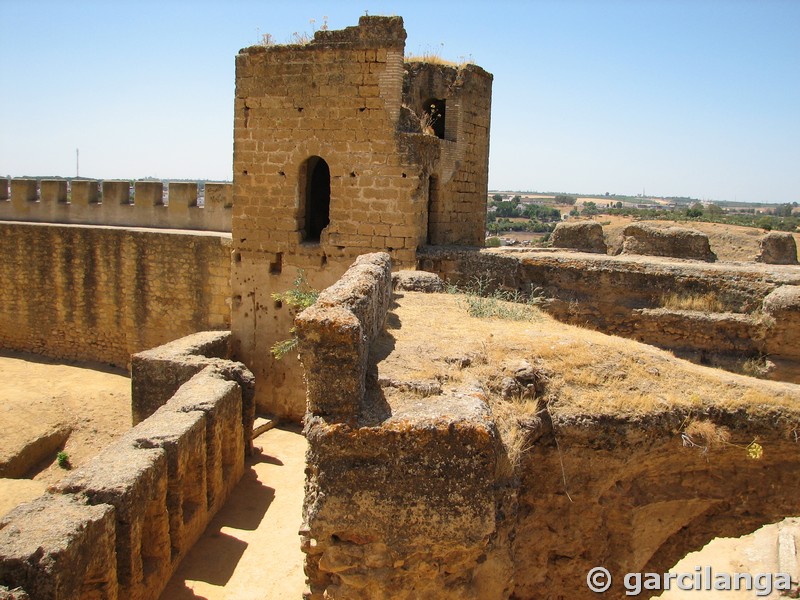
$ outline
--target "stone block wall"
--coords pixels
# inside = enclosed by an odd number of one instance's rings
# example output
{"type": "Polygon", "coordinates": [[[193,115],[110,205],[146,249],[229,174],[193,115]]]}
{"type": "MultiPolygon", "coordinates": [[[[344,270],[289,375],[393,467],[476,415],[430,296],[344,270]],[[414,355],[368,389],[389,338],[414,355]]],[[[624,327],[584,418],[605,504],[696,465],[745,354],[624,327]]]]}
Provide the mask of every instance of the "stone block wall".
{"type": "Polygon", "coordinates": [[[67,180],[41,180],[20,178],[0,180],[0,221],[16,221],[200,230],[229,232],[231,228],[232,183],[204,183],[204,202],[200,204],[198,183],[170,182],[165,190],[163,183],[159,181],[67,180]]]}
{"type": "Polygon", "coordinates": [[[308,409],[305,432],[309,442],[304,519],[302,530],[309,598],[505,598],[509,589],[510,551],[498,516],[500,499],[497,475],[502,448],[489,408],[478,397],[453,396],[438,402],[387,407],[376,384],[373,342],[381,332],[388,308],[391,282],[388,254],[362,255],[337,284],[322,293],[318,302],[296,317],[299,345],[308,385],[308,409]]]}
{"type": "Polygon", "coordinates": [[[432,245],[456,245],[483,246],[487,195],[481,191],[488,189],[489,135],[492,75],[475,65],[452,66],[413,61],[404,63],[403,106],[418,116],[428,114],[437,130],[437,120],[444,120],[444,131],[440,132],[439,153],[428,180],[425,243],[432,245]],[[432,111],[431,104],[437,108],[432,111]]]}
{"type": "Polygon", "coordinates": [[[391,294],[391,261],[387,253],[376,253],[361,256],[337,283],[323,291],[314,305],[303,311],[295,320],[301,360],[305,369],[308,411],[316,415],[339,420],[352,420],[357,417],[364,399],[370,345],[383,328],[391,294]]]}
{"type": "Polygon", "coordinates": [[[163,406],[120,438],[91,461],[69,474],[40,498],[19,506],[0,521],[0,589],[21,588],[36,600],[70,600],[83,597],[101,600],[158,598],[175,569],[230,494],[244,472],[245,449],[252,429],[243,428],[242,389],[219,364],[211,364],[190,378],[163,406]]]}
{"type": "Polygon", "coordinates": [[[0,222],[0,347],[44,354],[52,357],[98,361],[126,367],[131,354],[198,331],[230,328],[230,234],[220,233],[150,231],[119,228],[0,222]]]}
{"type": "Polygon", "coordinates": [[[185,384],[198,373],[209,367],[224,374],[226,378],[237,382],[242,389],[242,420],[245,438],[245,447],[249,450],[255,414],[254,395],[255,384],[252,375],[243,364],[230,360],[230,331],[208,331],[190,335],[153,349],[134,354],[131,359],[132,421],[134,425],[146,419],[162,406],[185,384]]]}
{"type": "Polygon", "coordinates": [[[274,344],[288,337],[295,314],[271,296],[291,288],[301,269],[310,288],[323,289],[336,281],[359,254],[385,250],[397,266],[413,266],[418,248],[428,243],[482,243],[487,189],[488,141],[491,75],[477,67],[408,69],[404,62],[405,31],[400,17],[362,17],[357,26],[338,31],[318,31],[310,44],[245,48],[237,55],[234,133],[234,178],[232,304],[233,352],[256,374],[258,409],[299,420],[305,411],[300,366],[293,355],[276,362],[268,351],[274,344]],[[420,112],[426,96],[449,102],[447,135],[442,139],[409,124],[411,98],[420,112]]]}

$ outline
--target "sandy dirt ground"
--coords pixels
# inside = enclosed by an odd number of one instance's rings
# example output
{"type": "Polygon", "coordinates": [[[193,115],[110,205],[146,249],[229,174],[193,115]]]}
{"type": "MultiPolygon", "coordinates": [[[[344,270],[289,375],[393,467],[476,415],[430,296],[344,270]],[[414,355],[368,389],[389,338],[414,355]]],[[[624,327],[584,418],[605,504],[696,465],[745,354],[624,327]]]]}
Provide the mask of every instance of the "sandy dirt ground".
{"type": "Polygon", "coordinates": [[[304,588],[303,557],[298,533],[301,523],[306,443],[298,428],[275,428],[256,438],[255,445],[261,451],[249,460],[244,477],[233,492],[231,498],[211,522],[198,542],[183,561],[162,595],[160,600],[268,600],[301,599],[304,588]]]}
{"type": "Polygon", "coordinates": [[[32,464],[24,475],[25,479],[0,479],[0,514],[4,514],[19,503],[37,497],[46,486],[61,479],[67,472],[57,465],[56,452],[60,449],[66,452],[73,468],[85,463],[130,427],[130,380],[124,372],[94,364],[64,363],[34,355],[4,352],[0,356],[0,456],[9,456],[22,451],[40,436],[46,435],[55,428],[65,428],[69,435],[65,443],[36,464],[32,464]]]}

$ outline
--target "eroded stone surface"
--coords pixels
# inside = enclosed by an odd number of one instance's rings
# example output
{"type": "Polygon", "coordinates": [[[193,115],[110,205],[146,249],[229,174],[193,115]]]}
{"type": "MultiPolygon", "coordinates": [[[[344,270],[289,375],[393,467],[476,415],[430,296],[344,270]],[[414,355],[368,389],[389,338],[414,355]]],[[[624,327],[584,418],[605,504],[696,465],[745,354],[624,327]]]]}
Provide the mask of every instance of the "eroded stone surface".
{"type": "Polygon", "coordinates": [[[12,588],[20,586],[35,600],[65,600],[69,598],[96,598],[100,600],[116,600],[118,591],[115,564],[115,509],[108,504],[86,505],[70,496],[47,494],[13,510],[0,521],[0,580],[12,588]]]}
{"type": "Polygon", "coordinates": [[[551,236],[552,246],[558,248],[573,249],[585,252],[605,254],[607,251],[607,246],[604,239],[602,226],[596,222],[581,222],[562,222],[557,224],[551,236]]]}
{"type": "Polygon", "coordinates": [[[793,234],[786,232],[771,232],[762,237],[759,242],[760,250],[755,259],[756,261],[771,264],[777,264],[798,265],[798,258],[797,247],[793,234]]]}
{"type": "Polygon", "coordinates": [[[695,230],[677,227],[659,228],[644,224],[635,223],[626,227],[623,233],[624,239],[622,252],[626,254],[637,254],[701,260],[712,262],[717,258],[711,250],[708,235],[695,230]]]}
{"type": "Polygon", "coordinates": [[[401,270],[392,274],[392,280],[393,288],[398,291],[440,292],[444,290],[444,283],[438,275],[425,271],[405,270],[401,270]]]}

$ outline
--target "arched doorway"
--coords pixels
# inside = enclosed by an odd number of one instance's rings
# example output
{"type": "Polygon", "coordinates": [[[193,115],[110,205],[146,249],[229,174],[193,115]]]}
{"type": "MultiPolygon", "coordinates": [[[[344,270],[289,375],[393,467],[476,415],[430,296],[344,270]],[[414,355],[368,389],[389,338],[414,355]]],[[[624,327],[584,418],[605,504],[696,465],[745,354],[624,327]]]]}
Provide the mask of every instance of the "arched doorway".
{"type": "Polygon", "coordinates": [[[305,163],[305,198],[304,241],[311,242],[319,242],[322,231],[327,227],[330,221],[330,171],[327,162],[319,156],[312,156],[305,163]]]}

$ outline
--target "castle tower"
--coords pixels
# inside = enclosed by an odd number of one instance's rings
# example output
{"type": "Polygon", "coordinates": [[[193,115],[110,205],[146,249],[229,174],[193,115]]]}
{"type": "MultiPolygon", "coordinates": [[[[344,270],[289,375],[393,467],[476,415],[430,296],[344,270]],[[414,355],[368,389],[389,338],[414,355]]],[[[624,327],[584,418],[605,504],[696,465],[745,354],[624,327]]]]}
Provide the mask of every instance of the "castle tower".
{"type": "Polygon", "coordinates": [[[358,255],[379,250],[390,252],[395,268],[414,268],[417,248],[427,244],[483,245],[488,177],[489,125],[492,76],[475,65],[456,66],[404,62],[405,31],[400,17],[362,17],[357,26],[338,31],[318,31],[309,44],[245,48],[237,55],[234,136],[234,190],[232,288],[232,326],[235,356],[256,374],[258,410],[297,419],[305,413],[305,398],[301,366],[293,355],[276,362],[269,350],[275,342],[288,338],[294,313],[271,295],[291,288],[300,269],[311,287],[320,290],[336,281],[358,255]]]}

